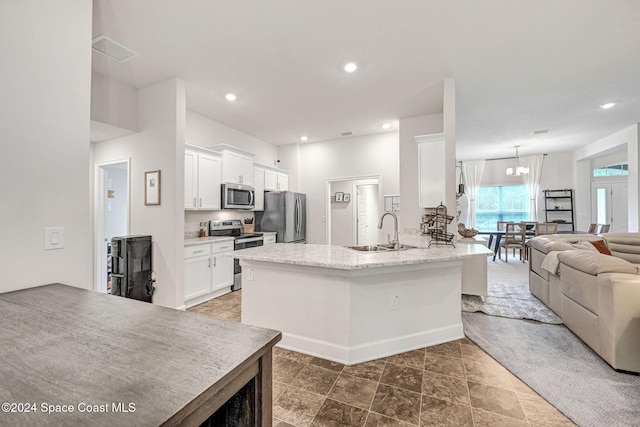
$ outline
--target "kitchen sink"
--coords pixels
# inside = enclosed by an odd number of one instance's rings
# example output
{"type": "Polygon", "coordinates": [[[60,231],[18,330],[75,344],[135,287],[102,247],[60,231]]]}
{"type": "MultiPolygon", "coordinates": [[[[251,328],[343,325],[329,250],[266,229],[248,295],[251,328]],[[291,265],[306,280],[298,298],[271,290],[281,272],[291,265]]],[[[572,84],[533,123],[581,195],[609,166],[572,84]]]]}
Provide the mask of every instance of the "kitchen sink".
{"type": "Polygon", "coordinates": [[[399,249],[395,249],[392,244],[379,244],[375,245],[363,245],[347,246],[347,248],[362,252],[384,252],[404,250],[416,248],[415,246],[406,245],[400,244],[399,249]]]}

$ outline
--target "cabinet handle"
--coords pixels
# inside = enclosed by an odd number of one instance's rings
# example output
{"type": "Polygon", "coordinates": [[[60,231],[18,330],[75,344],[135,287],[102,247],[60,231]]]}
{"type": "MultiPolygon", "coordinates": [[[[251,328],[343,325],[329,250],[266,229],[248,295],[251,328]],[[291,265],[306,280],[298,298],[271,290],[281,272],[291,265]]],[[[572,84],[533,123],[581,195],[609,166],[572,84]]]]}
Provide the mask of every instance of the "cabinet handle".
{"type": "Polygon", "coordinates": [[[193,206],[196,207],[197,207],[197,204],[196,199],[194,196],[193,202],[193,206]]]}
{"type": "Polygon", "coordinates": [[[239,175],[239,179],[240,183],[243,183],[243,176],[241,175],[239,175]]]}
{"type": "Polygon", "coordinates": [[[214,267],[218,266],[217,265],[217,257],[215,257],[213,258],[214,262],[214,267]]]}
{"type": "Polygon", "coordinates": [[[202,207],[202,198],[200,198],[199,201],[199,207],[202,207]]]}
{"type": "Polygon", "coordinates": [[[196,253],[200,253],[204,251],[204,249],[200,249],[202,250],[197,250],[193,251],[194,255],[196,253]]]}
{"type": "Polygon", "coordinates": [[[219,249],[221,250],[230,248],[230,246],[221,246],[219,249]]]}
{"type": "Polygon", "coordinates": [[[211,268],[211,258],[209,258],[208,263],[208,268],[211,268]]]}

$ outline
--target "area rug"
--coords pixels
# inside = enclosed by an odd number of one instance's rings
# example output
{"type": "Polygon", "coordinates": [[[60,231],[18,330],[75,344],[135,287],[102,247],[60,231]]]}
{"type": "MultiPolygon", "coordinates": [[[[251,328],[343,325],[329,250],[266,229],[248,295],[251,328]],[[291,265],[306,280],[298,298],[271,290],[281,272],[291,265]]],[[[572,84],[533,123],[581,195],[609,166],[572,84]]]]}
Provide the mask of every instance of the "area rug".
{"type": "Polygon", "coordinates": [[[488,288],[488,296],[483,299],[479,296],[462,294],[462,312],[476,312],[480,311],[490,315],[521,319],[529,319],[552,324],[563,324],[562,320],[552,311],[531,294],[528,287],[528,265],[519,262],[513,263],[495,262],[489,261],[488,288]]]}
{"type": "Polygon", "coordinates": [[[640,376],[616,372],[576,336],[563,325],[556,325],[491,316],[480,313],[462,313],[465,335],[579,426],[640,426],[640,376]]]}

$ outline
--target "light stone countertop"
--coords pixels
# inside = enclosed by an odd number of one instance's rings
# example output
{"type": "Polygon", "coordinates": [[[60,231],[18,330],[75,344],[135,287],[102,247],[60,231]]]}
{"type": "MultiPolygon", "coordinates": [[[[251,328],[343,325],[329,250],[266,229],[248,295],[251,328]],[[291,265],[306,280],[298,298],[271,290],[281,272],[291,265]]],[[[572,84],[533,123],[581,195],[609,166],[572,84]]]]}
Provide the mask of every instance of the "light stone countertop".
{"type": "Polygon", "coordinates": [[[234,241],[234,237],[224,236],[210,236],[206,237],[190,239],[184,239],[184,248],[188,247],[200,245],[205,244],[222,242],[229,241],[234,241]]]}
{"type": "Polygon", "coordinates": [[[400,251],[361,252],[341,246],[329,245],[283,243],[272,245],[245,249],[233,252],[233,257],[242,260],[247,260],[300,265],[347,270],[353,270],[417,264],[458,260],[493,255],[493,252],[482,245],[457,245],[455,248],[449,245],[433,245],[428,249],[429,237],[417,235],[401,235],[400,242],[407,245],[418,246],[419,248],[400,251]]]}

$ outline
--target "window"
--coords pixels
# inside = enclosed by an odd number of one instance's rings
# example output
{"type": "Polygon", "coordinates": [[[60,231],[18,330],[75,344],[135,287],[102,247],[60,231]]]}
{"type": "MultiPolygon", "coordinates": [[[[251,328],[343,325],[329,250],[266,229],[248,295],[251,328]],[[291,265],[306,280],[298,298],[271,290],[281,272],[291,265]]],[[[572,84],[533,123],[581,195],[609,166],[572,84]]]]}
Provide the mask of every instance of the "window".
{"type": "Polygon", "coordinates": [[[628,163],[622,163],[620,164],[611,165],[599,168],[593,170],[593,177],[614,176],[619,176],[628,175],[628,163]]]}
{"type": "Polygon", "coordinates": [[[497,221],[511,221],[516,222],[527,221],[529,218],[529,196],[525,185],[481,187],[480,186],[476,200],[476,228],[480,230],[495,230],[497,221]]]}

